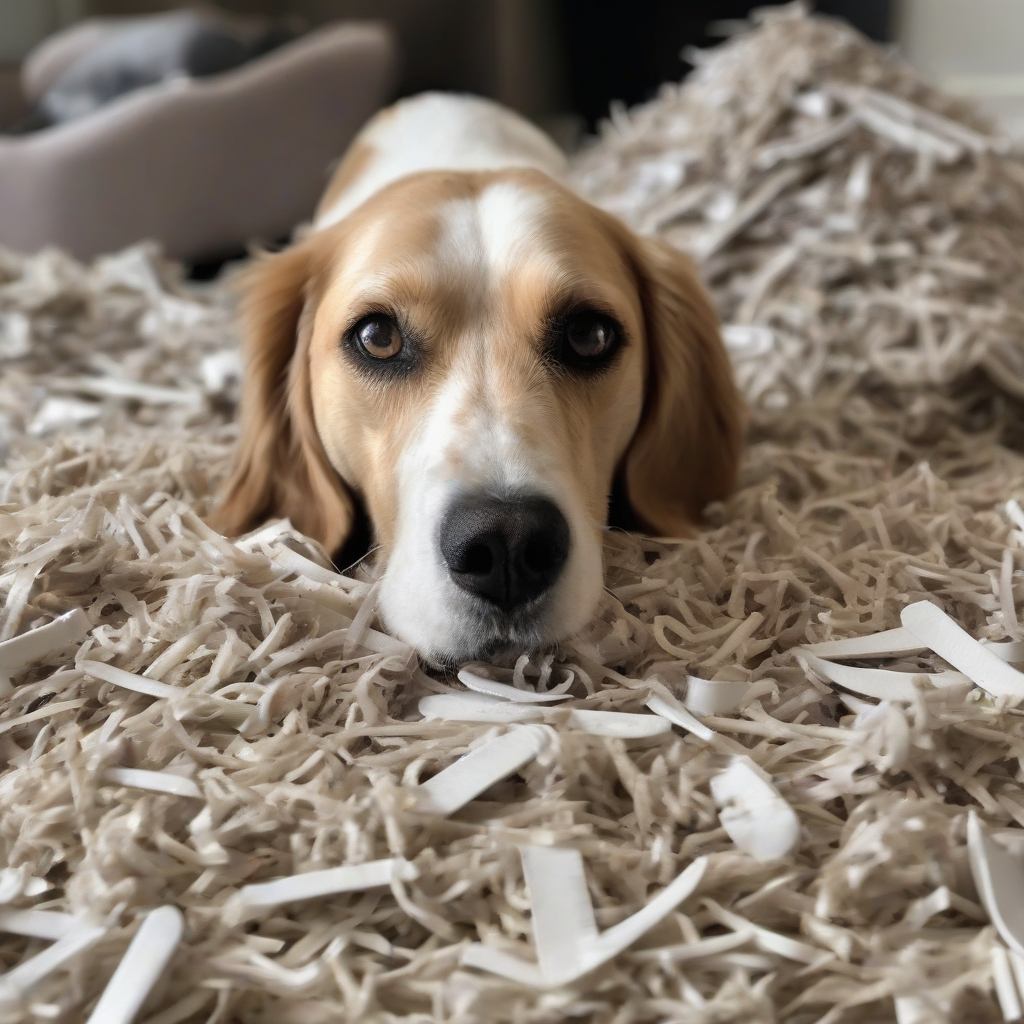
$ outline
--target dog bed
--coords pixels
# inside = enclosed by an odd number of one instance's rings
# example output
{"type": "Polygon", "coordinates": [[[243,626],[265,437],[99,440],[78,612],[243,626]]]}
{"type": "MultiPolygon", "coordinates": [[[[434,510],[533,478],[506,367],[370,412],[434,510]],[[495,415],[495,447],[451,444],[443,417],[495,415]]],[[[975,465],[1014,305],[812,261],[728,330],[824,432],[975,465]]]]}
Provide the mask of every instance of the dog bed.
{"type": "Polygon", "coordinates": [[[87,266],[55,253],[0,261],[0,409],[9,455],[0,497],[2,640],[79,610],[12,676],[0,723],[0,1021],[86,1020],[120,963],[138,965],[139,945],[171,958],[153,985],[117,983],[149,998],[136,1018],[154,1024],[563,1021],[770,1024],[998,1022],[1013,1015],[1013,959],[973,884],[966,843],[969,827],[1009,844],[1024,837],[1019,761],[1024,726],[1015,702],[960,684],[936,689],[916,676],[948,669],[919,646],[881,663],[903,675],[892,700],[864,697],[863,659],[839,687],[828,659],[803,645],[895,629],[908,605],[939,606],[975,639],[1019,642],[1024,560],[1022,411],[1017,395],[1024,184],[1020,162],[985,126],[845,27],[784,8],[704,58],[691,80],[633,113],[616,112],[600,141],[575,164],[581,189],[635,223],[698,251],[725,318],[753,418],[741,488],[697,539],[677,543],[609,533],[606,599],[587,631],[551,655],[471,668],[470,684],[521,697],[538,687],[569,698],[524,726],[535,749],[512,751],[518,770],[448,817],[440,805],[458,786],[435,783],[463,754],[507,740],[514,727],[445,718],[436,699],[461,701],[462,682],[426,671],[404,647],[375,628],[369,571],[338,576],[321,551],[281,523],[237,545],[201,523],[230,453],[237,382],[230,302],[225,290],[186,288],[151,251],[137,248],[87,266]],[[645,906],[663,909],[599,969],[544,988],[534,960],[593,950],[645,906]],[[618,711],[659,723],[650,703],[684,726],[646,736],[594,735],[581,711],[618,711]]]}
{"type": "MultiPolygon", "coordinates": [[[[234,251],[253,240],[273,241],[288,236],[296,224],[310,217],[332,166],[361,125],[388,99],[396,80],[396,54],[392,33],[381,23],[339,23],[315,31],[241,67],[210,78],[174,81],[128,94],[84,118],[27,135],[0,137],[0,244],[28,253],[53,244],[83,259],[149,238],[158,239],[169,255],[193,261],[234,251]]],[[[30,67],[30,88],[40,91],[59,66],[100,37],[88,25],[68,40],[52,43],[30,67]]]]}

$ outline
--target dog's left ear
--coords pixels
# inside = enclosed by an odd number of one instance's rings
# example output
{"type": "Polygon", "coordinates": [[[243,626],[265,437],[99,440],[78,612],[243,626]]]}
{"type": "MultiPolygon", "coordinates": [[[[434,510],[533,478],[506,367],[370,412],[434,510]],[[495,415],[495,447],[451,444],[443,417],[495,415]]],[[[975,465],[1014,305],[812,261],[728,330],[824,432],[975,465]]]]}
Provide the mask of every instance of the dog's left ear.
{"type": "Polygon", "coordinates": [[[635,239],[633,248],[643,304],[647,349],[647,366],[644,407],[640,424],[623,461],[622,472],[629,503],[643,528],[659,536],[689,536],[700,523],[707,503],[727,497],[735,487],[744,429],[743,404],[735,385],[731,365],[720,334],[716,313],[690,259],[664,243],[649,239],[635,239]]]}

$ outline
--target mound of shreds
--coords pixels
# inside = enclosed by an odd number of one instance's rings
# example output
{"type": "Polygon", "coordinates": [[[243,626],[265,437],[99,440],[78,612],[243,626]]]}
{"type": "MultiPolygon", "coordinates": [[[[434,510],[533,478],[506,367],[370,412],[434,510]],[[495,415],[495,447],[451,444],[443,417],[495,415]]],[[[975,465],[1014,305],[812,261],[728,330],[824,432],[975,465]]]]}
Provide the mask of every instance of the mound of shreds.
{"type": "Polygon", "coordinates": [[[1024,397],[1024,163],[970,111],[923,82],[915,73],[844,25],[789,8],[764,13],[762,26],[711,52],[693,55],[698,67],[682,86],[666,85],[657,100],[629,112],[616,111],[597,144],[577,160],[573,174],[582,194],[622,216],[640,231],[654,233],[699,257],[739,358],[740,379],[752,400],[769,409],[814,394],[825,384],[871,376],[895,385],[949,384],[980,365],[1001,388],[1024,397]]]}
{"type": "MultiPolygon", "coordinates": [[[[786,9],[703,58],[690,81],[614,122],[575,165],[581,189],[639,226],[698,252],[727,324],[754,413],[741,487],[698,538],[674,543],[609,533],[606,595],[596,620],[559,650],[473,671],[520,688],[568,685],[568,708],[643,713],[651,695],[685,700],[688,676],[753,683],[747,706],[703,718],[710,740],[679,729],[637,740],[590,734],[553,712],[544,752],[448,818],[416,810],[410,789],[509,727],[420,717],[420,698],[463,689],[375,627],[371,570],[339,578],[318,546],[284,528],[247,544],[226,541],[202,522],[230,456],[238,372],[228,290],[190,288],[145,248],[82,266],[56,253],[0,257],[0,426],[7,459],[0,478],[0,642],[82,608],[89,633],[0,679],[0,929],[16,909],[77,916],[83,948],[19,988],[0,975],[0,1022],[85,1022],[146,914],[160,905],[181,908],[185,934],[137,1019],[152,1024],[324,1024],[338,1022],[793,1024],[1000,1022],[992,971],[1004,949],[972,885],[965,838],[972,808],[998,839],[1024,838],[1024,718],[1010,700],[920,685],[912,702],[858,700],[815,675],[800,645],[896,628],[908,603],[933,601],[978,640],[1021,640],[1024,549],[1006,502],[1024,498],[1021,329],[1024,174],[1014,155],[979,122],[845,27],[786,9]],[[462,963],[474,942],[532,962],[531,902],[519,847],[562,846],[580,851],[599,930],[638,912],[701,855],[709,859],[697,890],[622,953],[579,979],[544,991],[462,963]],[[737,754],[747,756],[798,816],[799,838],[785,857],[758,861],[730,839],[709,784],[737,754]],[[391,857],[413,863],[388,885],[237,912],[243,886],[391,857]],[[160,773],[165,793],[136,788],[126,768],[160,773]]],[[[12,976],[53,940],[1,931],[0,971],[12,976]]],[[[911,674],[949,669],[927,651],[882,663],[911,674]]]]}

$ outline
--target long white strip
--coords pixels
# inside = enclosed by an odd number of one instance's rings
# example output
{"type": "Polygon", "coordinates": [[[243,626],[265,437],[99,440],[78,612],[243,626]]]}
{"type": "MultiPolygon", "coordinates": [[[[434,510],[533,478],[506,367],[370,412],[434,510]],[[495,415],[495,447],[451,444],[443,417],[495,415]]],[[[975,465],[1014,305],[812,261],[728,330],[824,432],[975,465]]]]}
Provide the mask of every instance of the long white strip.
{"type": "Polygon", "coordinates": [[[67,934],[80,922],[74,915],[53,911],[45,911],[29,909],[0,909],[0,932],[15,934],[54,941],[62,938],[67,934]]]}
{"type": "Polygon", "coordinates": [[[797,649],[820,657],[844,659],[878,657],[888,657],[918,653],[926,648],[919,638],[906,628],[897,628],[869,635],[803,645],[797,649]]]}
{"type": "Polygon", "coordinates": [[[84,660],[79,663],[78,667],[89,676],[114,685],[160,699],[174,699],[182,694],[182,689],[139,675],[132,673],[102,662],[90,660],[84,660]]]}
{"type": "Polygon", "coordinates": [[[458,678],[468,688],[477,692],[499,697],[518,703],[543,703],[568,699],[572,696],[567,693],[549,693],[521,690],[513,686],[481,677],[463,668],[459,671],[458,678]]]}
{"type": "Polygon", "coordinates": [[[203,794],[196,783],[189,779],[166,772],[116,767],[106,769],[104,776],[106,781],[124,786],[190,798],[203,799],[203,794]]]}
{"type": "Polygon", "coordinates": [[[929,648],[995,697],[1006,695],[1019,699],[1024,698],[1024,674],[1013,668],[972,637],[939,608],[926,600],[908,606],[900,613],[903,624],[929,648]]]}
{"type": "Polygon", "coordinates": [[[665,718],[671,723],[680,727],[690,732],[706,742],[710,742],[716,735],[713,730],[702,723],[680,704],[672,704],[659,696],[652,696],[646,701],[646,705],[652,712],[665,718]]]}
{"type": "Polygon", "coordinates": [[[1014,953],[1024,957],[1024,866],[989,836],[974,810],[969,815],[967,834],[970,865],[976,888],[992,923],[1004,941],[1014,953]]]}
{"type": "MultiPolygon", "coordinates": [[[[454,692],[449,694],[436,694],[421,698],[417,708],[425,718],[496,723],[553,721],[559,710],[518,703],[481,693],[467,692],[454,692]]],[[[567,724],[569,729],[591,734],[624,738],[644,738],[670,732],[671,723],[657,715],[651,715],[583,709],[569,709],[567,724]]]]}
{"type": "Polygon", "coordinates": [[[633,956],[643,960],[678,964],[706,958],[730,951],[750,942],[753,937],[753,931],[745,932],[739,931],[700,940],[696,942],[634,952],[633,956]]]}
{"type": "Polygon", "coordinates": [[[471,692],[454,692],[443,694],[435,694],[420,698],[418,709],[423,718],[434,719],[496,723],[515,722],[538,722],[544,719],[544,709],[534,706],[515,703],[495,696],[471,692]]]}
{"type": "Polygon", "coordinates": [[[91,660],[83,660],[77,665],[85,674],[96,679],[156,698],[177,702],[187,697],[193,697],[197,702],[196,711],[211,713],[236,729],[240,729],[256,710],[255,706],[227,700],[204,694],[192,694],[181,688],[126,671],[108,664],[91,660]]]}
{"type": "Polygon", "coordinates": [[[582,857],[578,849],[534,846],[525,846],[520,849],[526,882],[529,889],[534,943],[541,970],[547,979],[575,976],[585,970],[584,949],[596,939],[598,931],[587,885],[582,857]]]}
{"type": "Polygon", "coordinates": [[[1008,958],[1015,982],[1015,986],[1018,993],[1024,1001],[1024,958],[1012,951],[1008,951],[1008,958]]]}
{"type": "Polygon", "coordinates": [[[43,626],[0,643],[0,673],[13,673],[52,652],[84,638],[92,628],[90,622],[82,609],[76,608],[43,626]]]}
{"type": "Polygon", "coordinates": [[[249,907],[270,907],[283,903],[390,885],[393,880],[413,880],[419,876],[416,866],[402,858],[391,858],[297,874],[263,883],[256,883],[244,886],[234,898],[249,907]]]}
{"type": "Polygon", "coordinates": [[[735,845],[759,861],[767,861],[785,856],[797,846],[800,834],[800,822],[795,812],[771,784],[765,781],[747,758],[737,756],[732,759],[728,767],[710,779],[711,792],[719,811],[719,820],[735,845]]]}
{"type": "Polygon", "coordinates": [[[572,709],[569,713],[569,728],[595,735],[608,736],[629,739],[639,739],[664,734],[671,731],[671,723],[666,719],[655,714],[641,714],[582,709],[572,709]]]}
{"type": "Polygon", "coordinates": [[[995,944],[990,950],[993,983],[1004,1020],[1008,1022],[1020,1020],[1024,1013],[1011,966],[1008,952],[1001,946],[995,944]]]}
{"type": "MultiPolygon", "coordinates": [[[[293,573],[324,584],[345,584],[355,581],[347,581],[337,572],[325,568],[283,544],[273,553],[273,561],[282,567],[293,573]]],[[[346,593],[349,586],[345,586],[346,593]]]]}
{"type": "Polygon", "coordinates": [[[88,703],[88,698],[80,698],[72,700],[49,703],[33,711],[17,717],[0,721],[0,734],[7,732],[28,723],[52,716],[66,711],[78,709],[88,703]]]}
{"type": "Polygon", "coordinates": [[[0,976],[0,1003],[17,1001],[35,985],[68,961],[98,941],[107,932],[105,927],[85,924],[79,921],[76,926],[51,945],[36,955],[24,961],[10,971],[0,976]]]}
{"type": "Polygon", "coordinates": [[[587,955],[587,970],[591,970],[622,952],[663,919],[696,890],[707,868],[708,860],[706,856],[695,860],[668,886],[635,914],[599,935],[587,955]]]}
{"type": "Polygon", "coordinates": [[[42,878],[28,874],[28,865],[23,863],[20,868],[8,868],[0,869],[0,905],[9,904],[22,896],[35,896],[47,891],[51,886],[42,878]]]}
{"type": "Polygon", "coordinates": [[[416,788],[418,810],[444,816],[454,813],[492,785],[508,776],[533,759],[546,748],[550,739],[544,727],[536,725],[516,726],[472,751],[416,788]]]}
{"type": "Polygon", "coordinates": [[[297,533],[290,520],[286,518],[271,523],[246,536],[236,540],[235,545],[243,550],[250,551],[258,550],[263,543],[271,544],[282,539],[290,533],[297,533]]]}
{"type": "Polygon", "coordinates": [[[461,963],[474,966],[536,988],[554,987],[567,984],[618,955],[665,917],[698,888],[707,866],[707,856],[696,859],[668,886],[645,906],[626,920],[600,934],[591,923],[593,918],[581,865],[574,856],[552,857],[550,848],[540,848],[543,852],[536,854],[524,846],[521,850],[528,876],[539,965],[534,965],[518,958],[480,944],[472,944],[462,951],[461,963]],[[560,911],[565,917],[564,923],[556,920],[560,911]],[[529,866],[527,858],[536,858],[529,866]],[[540,893],[539,917],[537,897],[540,893]]]}
{"type": "Polygon", "coordinates": [[[773,953],[791,960],[809,964],[823,956],[824,951],[769,929],[754,924],[740,915],[723,908],[712,900],[704,900],[705,905],[713,917],[721,924],[737,933],[752,934],[755,943],[762,951],[773,953]]]}
{"type": "Polygon", "coordinates": [[[809,653],[804,653],[803,657],[811,668],[824,678],[854,692],[877,699],[909,703],[916,699],[918,691],[914,679],[926,680],[929,684],[938,688],[960,687],[965,694],[974,686],[967,676],[959,672],[917,673],[880,669],[872,669],[843,665],[828,661],[809,653]]]}
{"type": "Polygon", "coordinates": [[[403,858],[391,858],[288,876],[268,882],[251,884],[243,887],[225,903],[222,914],[225,924],[234,927],[263,910],[284,903],[322,897],[347,892],[359,891],[391,885],[395,880],[410,881],[418,877],[418,871],[414,865],[403,858]]]}
{"type": "Polygon", "coordinates": [[[108,376],[98,376],[90,377],[80,376],[50,381],[48,385],[51,389],[76,392],[97,397],[123,398],[156,405],[179,405],[194,408],[202,403],[202,396],[198,390],[174,388],[153,385],[127,378],[108,376]]]}
{"type": "Polygon", "coordinates": [[[497,949],[478,943],[472,943],[463,949],[460,960],[463,965],[475,967],[509,979],[523,985],[538,989],[545,989],[549,984],[537,964],[531,963],[497,949]]]}
{"type": "Polygon", "coordinates": [[[166,967],[181,940],[184,924],[181,912],[175,906],[162,906],[150,912],[141,924],[88,1020],[87,1024],[132,1024],[140,1008],[166,967]]]}

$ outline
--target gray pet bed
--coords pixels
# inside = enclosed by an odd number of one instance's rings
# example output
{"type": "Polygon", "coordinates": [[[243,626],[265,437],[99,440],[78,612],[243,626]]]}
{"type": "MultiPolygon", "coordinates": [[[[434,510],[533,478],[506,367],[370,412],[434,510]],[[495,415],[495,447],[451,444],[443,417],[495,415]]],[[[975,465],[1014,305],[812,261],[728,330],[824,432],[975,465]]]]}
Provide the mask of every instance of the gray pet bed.
{"type": "MultiPolygon", "coordinates": [[[[28,135],[0,137],[0,244],[29,253],[52,243],[83,259],[148,238],[157,239],[170,256],[190,260],[223,254],[251,240],[281,238],[312,213],[332,164],[367,118],[387,101],[396,81],[396,50],[392,35],[384,24],[346,22],[322,28],[243,66],[212,78],[184,80],[131,93],[86,117],[28,135]]],[[[63,61],[53,41],[46,70],[30,65],[27,69],[51,77],[63,61]]],[[[65,47],[65,60],[81,51],[73,37],[65,47]]]]}

